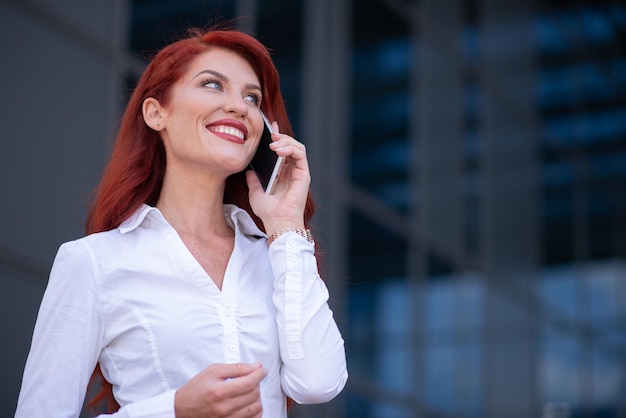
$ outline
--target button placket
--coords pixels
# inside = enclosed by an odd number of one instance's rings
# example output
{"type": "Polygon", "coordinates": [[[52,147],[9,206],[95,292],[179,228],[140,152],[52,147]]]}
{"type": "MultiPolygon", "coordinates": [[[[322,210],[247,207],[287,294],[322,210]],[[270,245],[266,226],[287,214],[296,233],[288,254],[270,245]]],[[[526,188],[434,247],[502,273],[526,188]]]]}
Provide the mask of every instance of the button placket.
{"type": "Polygon", "coordinates": [[[235,312],[231,304],[227,303],[222,303],[220,306],[220,314],[223,327],[223,335],[224,353],[226,361],[231,362],[240,362],[239,349],[239,340],[235,312]]]}

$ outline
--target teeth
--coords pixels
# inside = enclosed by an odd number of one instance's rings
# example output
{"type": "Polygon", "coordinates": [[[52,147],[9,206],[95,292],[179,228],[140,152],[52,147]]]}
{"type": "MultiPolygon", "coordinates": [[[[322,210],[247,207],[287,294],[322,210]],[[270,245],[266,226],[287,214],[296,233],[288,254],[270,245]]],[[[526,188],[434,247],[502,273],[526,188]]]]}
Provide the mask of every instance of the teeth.
{"type": "Polygon", "coordinates": [[[243,140],[244,138],[244,133],[240,130],[236,128],[230,126],[220,125],[221,126],[216,126],[211,128],[212,131],[220,133],[224,133],[230,135],[235,136],[243,140]]]}

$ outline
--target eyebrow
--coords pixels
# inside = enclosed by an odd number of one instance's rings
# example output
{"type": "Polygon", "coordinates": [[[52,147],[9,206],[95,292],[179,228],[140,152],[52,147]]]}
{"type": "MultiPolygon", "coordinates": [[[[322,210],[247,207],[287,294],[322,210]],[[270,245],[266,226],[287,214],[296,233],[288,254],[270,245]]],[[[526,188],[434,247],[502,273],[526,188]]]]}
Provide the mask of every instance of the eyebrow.
{"type": "MultiPolygon", "coordinates": [[[[231,80],[225,75],[217,71],[207,69],[202,71],[201,71],[192,78],[194,79],[198,77],[203,74],[207,73],[212,75],[227,83],[231,80]]],[[[245,88],[250,89],[255,89],[261,91],[262,91],[261,87],[255,84],[249,83],[245,84],[245,88]]]]}

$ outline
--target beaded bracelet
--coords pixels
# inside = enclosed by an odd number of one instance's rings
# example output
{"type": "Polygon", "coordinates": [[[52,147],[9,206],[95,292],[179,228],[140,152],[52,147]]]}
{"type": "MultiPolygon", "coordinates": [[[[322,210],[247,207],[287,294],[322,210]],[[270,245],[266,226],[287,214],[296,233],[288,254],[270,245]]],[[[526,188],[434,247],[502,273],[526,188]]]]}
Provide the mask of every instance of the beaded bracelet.
{"type": "Polygon", "coordinates": [[[273,233],[268,237],[267,242],[268,247],[274,240],[288,232],[294,232],[306,239],[313,244],[314,240],[310,229],[298,229],[294,228],[290,229],[279,230],[273,233]]]}

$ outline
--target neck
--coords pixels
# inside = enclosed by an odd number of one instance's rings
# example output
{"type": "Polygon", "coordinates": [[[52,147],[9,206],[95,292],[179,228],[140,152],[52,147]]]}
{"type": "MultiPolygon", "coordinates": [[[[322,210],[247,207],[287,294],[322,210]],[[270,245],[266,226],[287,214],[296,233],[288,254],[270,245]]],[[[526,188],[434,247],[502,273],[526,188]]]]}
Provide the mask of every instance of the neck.
{"type": "Polygon", "coordinates": [[[168,172],[165,176],[161,192],[156,206],[171,225],[180,233],[186,233],[204,237],[212,235],[232,235],[232,230],[226,222],[223,211],[223,196],[225,184],[224,179],[212,178],[204,178],[200,179],[168,172]]]}

